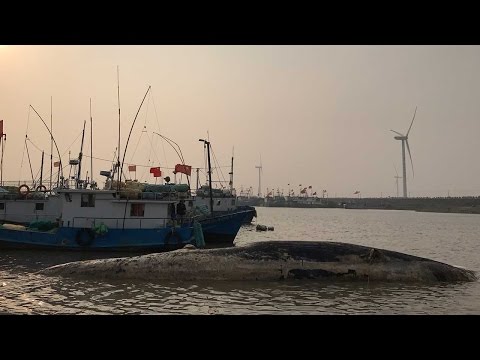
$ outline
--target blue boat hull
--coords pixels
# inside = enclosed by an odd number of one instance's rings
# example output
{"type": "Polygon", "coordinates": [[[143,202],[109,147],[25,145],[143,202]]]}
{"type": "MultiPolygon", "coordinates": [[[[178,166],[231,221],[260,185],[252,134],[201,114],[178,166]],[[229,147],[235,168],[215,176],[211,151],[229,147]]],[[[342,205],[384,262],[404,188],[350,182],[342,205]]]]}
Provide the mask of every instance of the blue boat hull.
{"type": "Polygon", "coordinates": [[[246,217],[245,218],[243,222],[245,224],[250,224],[253,220],[254,217],[257,217],[257,213],[255,207],[246,205],[242,205],[244,206],[239,206],[237,207],[237,211],[247,211],[246,217]]]}
{"type": "Polygon", "coordinates": [[[216,214],[212,217],[208,217],[199,221],[201,223],[206,245],[213,244],[232,244],[241,226],[251,211],[236,211],[238,212],[216,214]]]}
{"type": "Polygon", "coordinates": [[[117,251],[121,250],[130,251],[166,251],[181,248],[187,244],[195,244],[195,240],[193,236],[193,227],[176,227],[172,232],[173,228],[151,229],[109,229],[107,233],[103,234],[96,234],[90,229],[69,228],[63,227],[50,232],[46,232],[31,230],[16,230],[0,228],[0,247],[17,248],[36,248],[58,250],[105,251],[117,251]]]}

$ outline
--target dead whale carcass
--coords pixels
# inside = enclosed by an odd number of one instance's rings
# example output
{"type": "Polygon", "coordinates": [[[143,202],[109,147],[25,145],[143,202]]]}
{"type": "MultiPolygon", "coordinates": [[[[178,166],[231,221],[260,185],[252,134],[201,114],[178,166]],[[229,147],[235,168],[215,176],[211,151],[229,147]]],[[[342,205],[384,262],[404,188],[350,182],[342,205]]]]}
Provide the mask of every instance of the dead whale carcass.
{"type": "Polygon", "coordinates": [[[214,249],[184,249],[163,253],[158,253],[126,258],[105,259],[74,262],[55,266],[42,270],[42,274],[69,276],[91,276],[97,278],[127,278],[169,280],[254,280],[301,279],[322,279],[380,281],[473,281],[477,278],[473,271],[449,265],[436,261],[397,252],[344,243],[309,241],[269,241],[254,243],[246,246],[214,249]]]}

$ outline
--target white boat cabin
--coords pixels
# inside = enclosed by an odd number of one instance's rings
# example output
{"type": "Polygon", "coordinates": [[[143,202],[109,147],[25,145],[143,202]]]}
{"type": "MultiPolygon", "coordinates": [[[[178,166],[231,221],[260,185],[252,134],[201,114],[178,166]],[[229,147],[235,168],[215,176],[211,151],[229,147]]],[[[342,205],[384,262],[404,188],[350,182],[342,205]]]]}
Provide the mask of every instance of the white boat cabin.
{"type": "Polygon", "coordinates": [[[48,196],[44,196],[36,198],[16,199],[12,197],[8,198],[6,197],[0,199],[0,219],[2,222],[27,223],[40,220],[53,222],[57,221],[61,214],[60,207],[60,198],[56,195],[52,195],[48,196]]]}
{"type": "MultiPolygon", "coordinates": [[[[236,195],[229,190],[225,190],[213,189],[212,193],[213,203],[213,212],[226,212],[235,211],[237,207],[236,195]]],[[[194,206],[208,210],[210,209],[210,199],[209,190],[208,186],[203,186],[196,191],[196,195],[194,201],[194,206]]]]}
{"type": "Polygon", "coordinates": [[[63,189],[58,191],[61,201],[61,221],[60,226],[90,228],[103,224],[110,228],[141,229],[149,229],[162,228],[171,222],[171,204],[176,204],[176,202],[152,199],[121,199],[115,190],[63,189]]]}

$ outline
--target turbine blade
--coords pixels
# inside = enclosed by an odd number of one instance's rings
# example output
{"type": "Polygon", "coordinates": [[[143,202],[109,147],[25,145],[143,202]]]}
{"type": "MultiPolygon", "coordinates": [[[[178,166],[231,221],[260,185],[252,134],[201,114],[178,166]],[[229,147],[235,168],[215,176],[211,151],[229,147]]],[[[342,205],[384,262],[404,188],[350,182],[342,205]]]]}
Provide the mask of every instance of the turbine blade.
{"type": "Polygon", "coordinates": [[[413,163],[410,150],[408,140],[406,140],[407,149],[408,151],[411,162],[412,170],[412,174],[414,178],[414,172],[413,163]]]}
{"type": "Polygon", "coordinates": [[[396,131],[392,130],[389,130],[401,136],[406,136],[396,131]]]}
{"type": "Polygon", "coordinates": [[[406,134],[406,137],[408,137],[408,135],[413,124],[415,117],[417,109],[417,107],[416,107],[412,121],[410,126],[406,134]]]}

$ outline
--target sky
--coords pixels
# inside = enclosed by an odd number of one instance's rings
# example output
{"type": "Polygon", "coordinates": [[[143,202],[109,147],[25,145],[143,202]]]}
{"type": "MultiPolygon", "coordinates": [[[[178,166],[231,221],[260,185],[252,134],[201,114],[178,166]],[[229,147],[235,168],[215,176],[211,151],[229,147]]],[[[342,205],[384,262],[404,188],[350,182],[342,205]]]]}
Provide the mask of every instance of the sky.
{"type": "Polygon", "coordinates": [[[129,132],[145,93],[151,87],[140,110],[131,134],[125,157],[124,173],[142,181],[155,182],[148,168],[160,166],[163,176],[169,175],[173,179],[172,169],[180,160],[170,145],[152,132],[157,132],[175,141],[180,147],[186,164],[193,166],[192,184],[196,184],[196,168],[200,168],[200,183],[205,183],[205,151],[200,139],[209,139],[212,144],[215,180],[225,180],[223,186],[228,186],[231,158],[234,153],[234,185],[238,193],[250,187],[257,193],[260,158],[262,167],[262,195],[273,188],[287,193],[289,188],[297,191],[308,186],[319,193],[326,189],[328,197],[354,197],[353,192],[360,191],[362,197],[397,196],[396,171],[402,176],[401,142],[395,139],[391,129],[405,134],[418,107],[409,138],[414,174],[407,154],[407,180],[409,196],[480,196],[479,136],[480,132],[480,46],[159,46],[84,46],[28,46],[0,45],[0,120],[4,120],[3,181],[31,180],[29,155],[35,179],[40,176],[41,150],[45,151],[44,179],[50,176],[50,136],[45,126],[29,105],[39,113],[49,127],[52,116],[53,134],[62,157],[65,176],[69,173],[68,159],[79,157],[83,121],[87,121],[83,157],[82,176],[90,167],[90,98],[92,103],[94,178],[102,187],[105,178],[99,175],[100,170],[110,170],[118,140],[117,66],[119,70],[121,122],[121,160],[123,155],[129,132]],[[137,164],[137,173],[128,173],[126,164],[137,164]]]}

